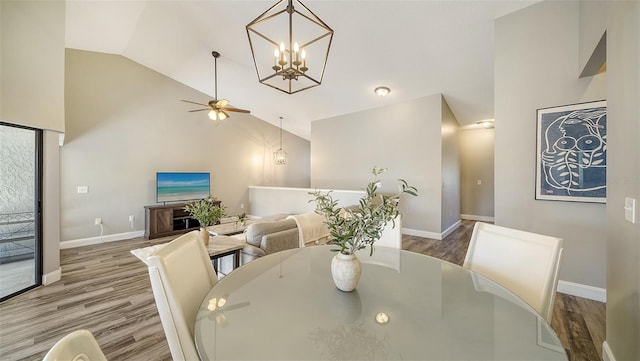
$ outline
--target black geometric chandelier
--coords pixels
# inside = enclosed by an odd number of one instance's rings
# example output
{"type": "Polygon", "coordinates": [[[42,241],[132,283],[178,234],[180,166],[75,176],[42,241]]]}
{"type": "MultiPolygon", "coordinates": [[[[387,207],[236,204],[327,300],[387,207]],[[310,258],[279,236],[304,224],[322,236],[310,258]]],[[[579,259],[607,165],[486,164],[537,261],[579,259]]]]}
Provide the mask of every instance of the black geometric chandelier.
{"type": "Polygon", "coordinates": [[[333,30],[298,0],[281,0],[246,26],[247,33],[259,81],[261,83],[289,94],[293,94],[321,84],[333,36],[333,30]]]}

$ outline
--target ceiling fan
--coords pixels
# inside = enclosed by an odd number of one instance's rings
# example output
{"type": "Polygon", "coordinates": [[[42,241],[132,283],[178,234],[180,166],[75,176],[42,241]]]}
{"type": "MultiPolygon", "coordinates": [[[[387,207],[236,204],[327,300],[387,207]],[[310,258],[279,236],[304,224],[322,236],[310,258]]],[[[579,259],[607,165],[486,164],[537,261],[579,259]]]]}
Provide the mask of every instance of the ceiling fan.
{"type": "Polygon", "coordinates": [[[204,104],[187,100],[181,100],[184,102],[203,106],[207,108],[191,110],[189,112],[209,111],[208,115],[210,119],[219,124],[219,122],[229,117],[228,111],[229,112],[250,113],[250,111],[229,106],[229,101],[225,99],[218,100],[217,91],[217,60],[220,56],[219,52],[213,50],[212,54],[214,58],[214,99],[209,101],[208,104],[204,104]]]}

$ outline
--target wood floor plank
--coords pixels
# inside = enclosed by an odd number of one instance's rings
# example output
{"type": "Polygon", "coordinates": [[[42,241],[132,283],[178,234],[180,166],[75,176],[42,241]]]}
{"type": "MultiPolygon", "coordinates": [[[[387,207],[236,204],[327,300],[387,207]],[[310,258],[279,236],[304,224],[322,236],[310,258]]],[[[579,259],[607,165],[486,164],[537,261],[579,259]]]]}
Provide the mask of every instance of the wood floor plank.
{"type": "MultiPolygon", "coordinates": [[[[40,360],[53,344],[65,335],[77,329],[84,328],[92,332],[109,360],[171,360],[170,354],[154,301],[146,266],[128,252],[132,249],[168,242],[171,238],[162,238],[151,240],[135,239],[61,250],[62,280],[51,285],[32,290],[0,304],[0,360],[40,360]]],[[[571,360],[580,361],[600,360],[601,346],[605,336],[605,304],[558,293],[556,299],[552,324],[571,360]]],[[[403,239],[403,249],[433,256],[459,265],[463,263],[474,223],[470,221],[463,221],[461,226],[443,240],[437,240],[405,235],[403,239]]]]}

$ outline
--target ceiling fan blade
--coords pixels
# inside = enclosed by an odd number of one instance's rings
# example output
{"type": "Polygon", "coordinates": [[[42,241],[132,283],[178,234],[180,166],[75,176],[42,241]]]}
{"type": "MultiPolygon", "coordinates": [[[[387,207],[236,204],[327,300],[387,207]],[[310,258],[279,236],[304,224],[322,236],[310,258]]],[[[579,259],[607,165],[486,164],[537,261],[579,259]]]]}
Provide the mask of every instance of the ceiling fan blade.
{"type": "Polygon", "coordinates": [[[228,118],[230,117],[228,113],[221,109],[220,108],[219,112],[225,115],[225,118],[221,119],[224,120],[222,119],[228,118]]]}
{"type": "Polygon", "coordinates": [[[246,110],[232,107],[227,107],[223,110],[234,112],[245,113],[250,113],[250,110],[246,110]]]}
{"type": "Polygon", "coordinates": [[[202,109],[190,110],[187,112],[193,112],[206,111],[210,111],[210,109],[208,108],[206,109],[202,109]]]}
{"type": "Polygon", "coordinates": [[[225,99],[221,99],[214,105],[218,108],[222,108],[226,107],[229,103],[229,101],[225,99]]]}
{"type": "Polygon", "coordinates": [[[203,106],[207,107],[209,105],[205,104],[199,103],[187,100],[181,100],[181,101],[194,104],[203,106]]]}

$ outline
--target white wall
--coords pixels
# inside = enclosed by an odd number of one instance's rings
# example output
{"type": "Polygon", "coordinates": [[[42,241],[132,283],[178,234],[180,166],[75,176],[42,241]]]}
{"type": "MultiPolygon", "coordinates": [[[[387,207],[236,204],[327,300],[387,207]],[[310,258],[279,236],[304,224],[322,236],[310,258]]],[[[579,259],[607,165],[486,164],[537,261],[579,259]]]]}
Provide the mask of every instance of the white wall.
{"type": "Polygon", "coordinates": [[[565,240],[563,258],[560,270],[561,280],[602,288],[606,288],[606,216],[604,204],[535,200],[536,109],[602,99],[606,98],[606,75],[578,79],[578,2],[566,2],[544,1],[496,20],[495,35],[495,222],[499,225],[560,237],[565,240]]]}
{"type": "Polygon", "coordinates": [[[283,131],[283,146],[290,154],[285,166],[274,166],[272,153],[279,148],[279,128],[247,114],[232,113],[230,118],[217,127],[208,119],[206,112],[189,113],[193,106],[179,100],[183,99],[206,102],[209,97],[149,69],[120,56],[68,49],[66,65],[66,107],[67,111],[65,144],[61,149],[61,207],[62,241],[74,240],[99,236],[100,228],[94,225],[94,219],[100,217],[103,221],[105,235],[132,232],[128,219],[129,214],[136,217],[134,227],[138,232],[144,228],[144,205],[155,204],[155,175],[157,171],[199,171],[211,173],[211,193],[220,199],[230,215],[242,213],[241,204],[248,204],[248,185],[309,187],[309,142],[283,131]],[[88,186],[89,193],[77,194],[77,186],[88,186]]]}
{"type": "Polygon", "coordinates": [[[482,220],[488,221],[493,220],[494,214],[494,153],[495,129],[475,128],[477,129],[466,129],[461,131],[459,137],[461,164],[461,213],[463,218],[482,220]],[[479,180],[481,184],[477,184],[479,180]]]}
{"type": "Polygon", "coordinates": [[[364,191],[325,190],[312,188],[263,187],[255,186],[249,186],[249,203],[248,214],[252,216],[264,217],[276,214],[302,214],[314,212],[316,208],[316,202],[309,202],[315,198],[308,192],[314,192],[318,190],[325,192],[331,191],[332,198],[337,201],[339,206],[346,206],[358,204],[360,199],[366,195],[364,191]]]}
{"type": "Polygon", "coordinates": [[[418,231],[417,235],[438,238],[442,231],[441,211],[443,178],[442,173],[442,144],[443,100],[440,94],[434,95],[383,107],[316,121],[311,125],[311,188],[363,189],[372,178],[371,173],[372,166],[385,167],[390,171],[382,175],[382,192],[397,192],[397,179],[402,178],[418,188],[419,197],[403,196],[401,203],[401,211],[403,215],[403,228],[418,231]]]}

